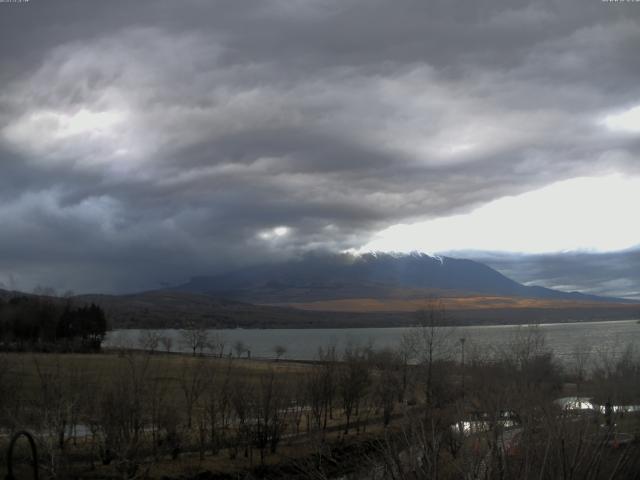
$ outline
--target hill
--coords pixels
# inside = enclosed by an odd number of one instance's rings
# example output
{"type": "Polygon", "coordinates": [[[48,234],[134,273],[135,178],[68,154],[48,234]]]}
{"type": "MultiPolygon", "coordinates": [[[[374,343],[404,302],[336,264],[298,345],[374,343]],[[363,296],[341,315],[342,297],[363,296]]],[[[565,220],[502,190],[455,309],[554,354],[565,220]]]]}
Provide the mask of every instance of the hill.
{"type": "Polygon", "coordinates": [[[455,297],[478,296],[517,297],[532,299],[626,303],[625,300],[599,297],[573,292],[563,292],[538,286],[525,286],[476,261],[446,257],[434,257],[424,254],[397,255],[379,254],[352,255],[348,254],[313,254],[288,262],[251,267],[220,275],[196,277],[175,289],[179,291],[204,294],[253,303],[266,304],[292,304],[360,298],[384,299],[397,298],[413,299],[428,296],[440,296],[455,297]]]}
{"type": "MultiPolygon", "coordinates": [[[[416,323],[416,311],[425,306],[424,301],[418,300],[386,304],[382,301],[372,307],[368,305],[358,305],[357,299],[337,300],[348,304],[333,306],[329,300],[316,305],[256,305],[219,299],[209,295],[167,290],[158,290],[128,295],[86,295],[74,297],[73,301],[79,303],[95,303],[105,309],[112,328],[177,328],[195,324],[216,328],[340,328],[409,326],[416,323]]],[[[507,324],[626,319],[640,317],[640,305],[563,301],[525,301],[509,298],[467,296],[443,298],[449,317],[452,324],[507,324]]]]}
{"type": "MultiPolygon", "coordinates": [[[[159,290],[126,295],[81,295],[66,299],[52,298],[58,302],[71,302],[76,306],[94,303],[104,308],[110,328],[178,328],[196,324],[212,328],[340,328],[409,326],[416,323],[415,311],[425,306],[424,300],[379,299],[350,299],[278,306],[256,305],[219,299],[209,295],[167,290],[159,290]]],[[[605,320],[640,318],[640,305],[584,302],[528,300],[506,297],[466,297],[443,297],[451,324],[507,324],[605,320]]],[[[24,294],[18,292],[8,292],[0,290],[0,299],[24,294]]]]}
{"type": "MultiPolygon", "coordinates": [[[[426,307],[429,296],[441,298],[452,320],[459,324],[491,324],[578,321],[640,318],[640,305],[625,300],[584,295],[576,292],[563,292],[536,286],[526,286],[512,280],[484,264],[470,260],[414,254],[410,255],[371,254],[358,256],[350,255],[312,254],[293,261],[246,268],[220,275],[196,277],[186,284],[174,288],[122,295],[80,295],[67,299],[55,299],[80,304],[95,303],[105,309],[112,328],[172,328],[196,324],[224,328],[299,328],[393,326],[410,325],[416,321],[415,312],[426,307]]],[[[21,293],[0,290],[0,300],[21,293]]]]}

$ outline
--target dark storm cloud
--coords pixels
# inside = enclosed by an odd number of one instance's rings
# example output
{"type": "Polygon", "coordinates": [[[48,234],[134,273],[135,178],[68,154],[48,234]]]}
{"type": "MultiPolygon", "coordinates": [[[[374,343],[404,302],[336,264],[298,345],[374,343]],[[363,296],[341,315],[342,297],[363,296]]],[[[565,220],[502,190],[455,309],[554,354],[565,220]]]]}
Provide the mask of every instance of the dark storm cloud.
{"type": "Polygon", "coordinates": [[[606,172],[638,173],[639,136],[606,130],[602,118],[640,104],[639,76],[640,8],[632,3],[491,1],[479,4],[451,1],[294,0],[258,1],[116,1],[104,2],[32,0],[23,4],[0,4],[0,166],[0,280],[7,284],[10,274],[21,289],[43,282],[62,288],[116,290],[144,288],[265,258],[278,258],[309,249],[343,249],[362,246],[375,231],[395,223],[461,212],[500,196],[519,193],[560,179],[606,172]]]}

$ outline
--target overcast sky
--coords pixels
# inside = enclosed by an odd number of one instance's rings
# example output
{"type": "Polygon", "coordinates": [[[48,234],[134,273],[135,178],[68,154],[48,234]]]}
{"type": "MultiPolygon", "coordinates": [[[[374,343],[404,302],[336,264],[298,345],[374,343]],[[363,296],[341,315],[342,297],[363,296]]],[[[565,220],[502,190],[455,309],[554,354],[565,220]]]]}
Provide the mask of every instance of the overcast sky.
{"type": "Polygon", "coordinates": [[[640,297],[640,228],[637,220],[640,178],[640,3],[591,0],[525,1],[234,0],[32,1],[0,4],[0,281],[6,287],[28,290],[41,283],[62,290],[119,292],[151,288],[253,262],[283,258],[309,250],[406,250],[470,252],[520,281],[640,297]]]}

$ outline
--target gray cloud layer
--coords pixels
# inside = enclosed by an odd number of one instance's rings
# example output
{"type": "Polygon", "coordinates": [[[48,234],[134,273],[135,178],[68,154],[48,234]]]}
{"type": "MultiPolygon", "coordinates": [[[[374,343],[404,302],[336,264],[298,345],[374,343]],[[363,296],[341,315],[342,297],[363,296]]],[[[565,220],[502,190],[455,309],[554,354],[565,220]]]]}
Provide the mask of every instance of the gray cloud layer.
{"type": "Polygon", "coordinates": [[[594,254],[574,252],[570,253],[539,255],[515,255],[469,252],[468,255],[497,269],[514,279],[531,285],[543,285],[565,291],[579,291],[585,293],[604,296],[619,297],[640,300],[640,250],[600,254],[594,254]]]}
{"type": "Polygon", "coordinates": [[[490,1],[472,5],[456,1],[297,0],[253,1],[116,1],[104,2],[32,0],[23,4],[0,4],[0,168],[0,280],[12,278],[20,289],[43,283],[65,288],[117,291],[144,288],[265,258],[278,258],[309,249],[345,249],[365,244],[371,233],[395,223],[464,211],[499,196],[523,192],[559,179],[610,172],[639,173],[640,136],[608,131],[599,122],[605,116],[640,104],[640,7],[634,3],[490,1]],[[273,233],[281,225],[289,229],[284,236],[273,233]]]}

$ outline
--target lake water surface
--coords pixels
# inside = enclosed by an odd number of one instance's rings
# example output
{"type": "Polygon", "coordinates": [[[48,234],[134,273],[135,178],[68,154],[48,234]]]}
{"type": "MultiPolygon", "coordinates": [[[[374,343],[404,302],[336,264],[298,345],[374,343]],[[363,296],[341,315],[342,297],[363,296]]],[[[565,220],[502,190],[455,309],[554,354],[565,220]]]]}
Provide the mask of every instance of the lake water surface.
{"type": "MultiPolygon", "coordinates": [[[[412,329],[405,327],[393,328],[300,329],[222,329],[210,330],[210,336],[221,335],[225,342],[228,352],[236,342],[241,341],[250,349],[252,358],[275,358],[274,348],[279,345],[286,348],[285,359],[310,360],[315,359],[319,348],[334,344],[339,351],[350,342],[365,345],[370,343],[376,348],[393,348],[399,345],[404,335],[412,329]]],[[[545,334],[546,344],[560,359],[571,357],[576,348],[582,345],[592,345],[593,355],[597,355],[599,350],[619,352],[631,343],[640,346],[640,325],[637,320],[544,324],[538,327],[545,334]]],[[[456,342],[461,338],[465,338],[465,348],[469,354],[476,348],[498,348],[512,341],[521,327],[512,325],[500,325],[498,326],[471,326],[455,327],[450,333],[451,341],[456,342]]],[[[139,338],[146,331],[131,329],[110,331],[105,342],[105,347],[118,348],[139,348],[139,338]]],[[[173,338],[172,351],[189,351],[182,343],[180,330],[175,329],[157,330],[159,335],[173,338]]]]}

